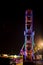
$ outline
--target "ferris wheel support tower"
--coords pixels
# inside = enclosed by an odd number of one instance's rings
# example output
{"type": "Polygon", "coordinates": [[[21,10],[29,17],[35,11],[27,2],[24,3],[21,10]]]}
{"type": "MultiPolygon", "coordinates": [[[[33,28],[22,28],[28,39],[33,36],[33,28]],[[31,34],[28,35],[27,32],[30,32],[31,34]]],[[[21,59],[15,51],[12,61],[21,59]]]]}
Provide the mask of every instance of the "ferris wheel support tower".
{"type": "Polygon", "coordinates": [[[32,58],[34,55],[33,47],[34,45],[34,37],[33,24],[33,11],[31,10],[26,10],[25,13],[25,29],[24,34],[25,40],[23,41],[25,41],[20,51],[20,54],[23,55],[25,60],[28,60],[26,59],[31,60],[32,60],[32,58]]]}
{"type": "Polygon", "coordinates": [[[26,10],[25,15],[25,29],[24,33],[25,39],[25,44],[24,45],[25,49],[24,54],[26,60],[27,58],[31,60],[32,60],[33,50],[34,41],[34,37],[33,26],[33,14],[32,10],[26,10]]]}

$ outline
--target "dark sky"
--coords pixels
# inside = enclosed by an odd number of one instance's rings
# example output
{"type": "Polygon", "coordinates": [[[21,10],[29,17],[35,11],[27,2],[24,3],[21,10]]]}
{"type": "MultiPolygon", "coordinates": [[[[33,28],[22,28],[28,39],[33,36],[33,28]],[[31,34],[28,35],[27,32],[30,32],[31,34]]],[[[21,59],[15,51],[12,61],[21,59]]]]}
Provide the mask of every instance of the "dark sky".
{"type": "Polygon", "coordinates": [[[41,34],[42,36],[43,34],[43,8],[40,7],[40,2],[38,5],[38,2],[35,3],[30,2],[32,3],[26,2],[20,2],[19,4],[17,1],[15,5],[9,5],[8,8],[6,4],[6,8],[4,5],[2,8],[0,18],[0,53],[5,53],[14,54],[18,54],[20,50],[20,49],[22,46],[24,42],[24,31],[25,17],[25,10],[30,9],[34,10],[33,11],[33,25],[34,29],[36,32],[36,36],[41,34]],[[37,3],[37,5],[35,4],[37,3]]]}

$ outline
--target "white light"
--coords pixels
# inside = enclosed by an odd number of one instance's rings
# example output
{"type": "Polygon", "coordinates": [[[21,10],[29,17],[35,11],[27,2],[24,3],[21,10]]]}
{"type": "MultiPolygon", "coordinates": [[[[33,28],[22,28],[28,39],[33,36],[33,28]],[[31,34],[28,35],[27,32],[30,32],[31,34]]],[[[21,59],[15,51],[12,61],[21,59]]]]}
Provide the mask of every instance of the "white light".
{"type": "Polygon", "coordinates": [[[8,57],[8,55],[7,54],[3,54],[3,57],[8,57]]]}
{"type": "Polygon", "coordinates": [[[14,58],[17,58],[17,55],[14,55],[14,58]]]}

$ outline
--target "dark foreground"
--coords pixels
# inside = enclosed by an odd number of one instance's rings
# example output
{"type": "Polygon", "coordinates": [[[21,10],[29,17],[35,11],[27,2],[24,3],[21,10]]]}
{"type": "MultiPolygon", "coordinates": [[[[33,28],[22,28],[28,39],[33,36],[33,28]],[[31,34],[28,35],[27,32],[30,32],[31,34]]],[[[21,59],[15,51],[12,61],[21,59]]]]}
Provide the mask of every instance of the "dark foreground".
{"type": "Polygon", "coordinates": [[[23,65],[35,65],[35,63],[31,62],[24,62],[23,65]]]}
{"type": "Polygon", "coordinates": [[[0,58],[0,65],[9,65],[10,59],[6,58],[0,58]]]}

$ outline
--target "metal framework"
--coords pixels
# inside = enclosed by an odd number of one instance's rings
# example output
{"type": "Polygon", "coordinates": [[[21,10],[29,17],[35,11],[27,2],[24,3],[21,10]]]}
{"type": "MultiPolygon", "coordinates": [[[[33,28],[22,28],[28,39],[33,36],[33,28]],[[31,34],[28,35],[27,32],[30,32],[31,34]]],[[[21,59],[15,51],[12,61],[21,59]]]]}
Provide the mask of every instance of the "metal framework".
{"type": "Polygon", "coordinates": [[[26,10],[25,15],[25,29],[24,34],[25,38],[25,42],[20,52],[21,55],[24,55],[25,60],[28,59],[28,60],[32,60],[33,52],[34,39],[34,35],[33,28],[33,14],[32,10],[26,10]]]}

